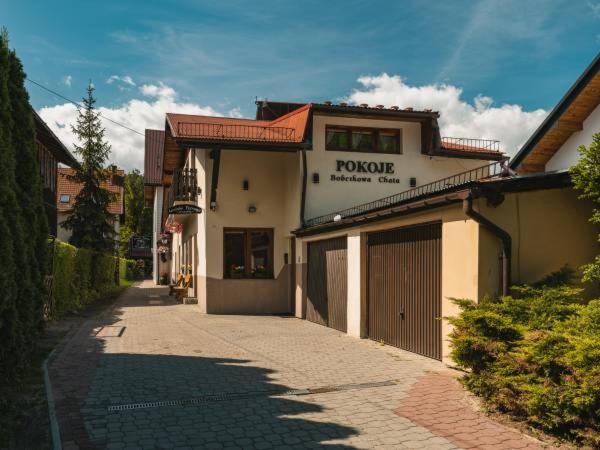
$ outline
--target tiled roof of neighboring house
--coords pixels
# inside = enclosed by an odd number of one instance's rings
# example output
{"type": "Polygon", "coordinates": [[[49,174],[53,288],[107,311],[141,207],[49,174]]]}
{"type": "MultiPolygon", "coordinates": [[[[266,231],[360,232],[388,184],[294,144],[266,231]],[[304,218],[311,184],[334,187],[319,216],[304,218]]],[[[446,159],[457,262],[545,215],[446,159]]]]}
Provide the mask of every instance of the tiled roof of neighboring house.
{"type": "Polygon", "coordinates": [[[170,127],[172,136],[176,139],[187,139],[213,141],[225,141],[283,143],[300,143],[304,141],[310,105],[306,105],[283,116],[271,121],[180,114],[167,113],[167,122],[170,127]]]}
{"type": "Polygon", "coordinates": [[[36,137],[54,156],[59,162],[71,167],[79,165],[78,164],[77,160],[58,138],[55,134],[42,119],[36,111],[32,109],[36,130],[36,137]]]}
{"type": "MultiPolygon", "coordinates": [[[[57,208],[59,212],[67,212],[71,211],[74,205],[76,197],[82,189],[80,185],[68,179],[68,176],[73,174],[74,170],[70,168],[58,168],[57,198],[57,208]],[[61,196],[69,196],[67,202],[61,202],[61,196]]],[[[124,214],[123,201],[123,187],[122,182],[115,182],[116,180],[110,179],[101,183],[101,186],[116,194],[115,200],[111,202],[108,209],[111,214],[120,215],[124,214]]],[[[117,179],[123,180],[126,172],[119,168],[116,172],[117,179]]]]}
{"type": "Polygon", "coordinates": [[[145,147],[144,170],[144,185],[161,185],[162,179],[163,158],[165,133],[163,130],[159,130],[145,129],[145,147]]]}

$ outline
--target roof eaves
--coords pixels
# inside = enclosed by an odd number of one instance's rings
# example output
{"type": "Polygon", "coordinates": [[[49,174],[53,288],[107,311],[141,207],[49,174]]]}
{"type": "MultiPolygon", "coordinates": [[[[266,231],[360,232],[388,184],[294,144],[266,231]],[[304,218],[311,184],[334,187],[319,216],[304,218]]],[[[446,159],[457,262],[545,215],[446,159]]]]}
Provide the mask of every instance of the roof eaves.
{"type": "Polygon", "coordinates": [[[593,79],[600,69],[600,52],[561,99],[542,123],[513,158],[510,163],[511,169],[516,169],[525,158],[533,149],[553,125],[577,97],[586,86],[593,79]]]}

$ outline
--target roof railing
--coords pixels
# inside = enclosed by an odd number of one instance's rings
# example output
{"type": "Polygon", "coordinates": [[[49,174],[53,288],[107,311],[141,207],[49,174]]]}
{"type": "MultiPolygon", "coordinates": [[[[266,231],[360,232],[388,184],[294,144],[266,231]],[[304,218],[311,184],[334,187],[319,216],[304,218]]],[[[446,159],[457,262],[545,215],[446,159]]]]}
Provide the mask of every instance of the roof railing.
{"type": "Polygon", "coordinates": [[[266,141],[289,142],[296,142],[295,128],[234,124],[223,124],[192,122],[179,122],[177,132],[180,137],[206,139],[214,138],[228,140],[266,141]]]}
{"type": "Polygon", "coordinates": [[[474,182],[509,174],[506,160],[504,160],[456,174],[452,176],[440,179],[409,190],[373,201],[335,212],[309,219],[305,221],[304,227],[310,227],[315,226],[388,208],[419,199],[420,198],[435,193],[443,193],[474,182]]]}
{"type": "Polygon", "coordinates": [[[497,140],[483,139],[463,138],[449,137],[441,137],[442,144],[442,148],[452,150],[475,151],[500,152],[500,141],[497,140]]]}

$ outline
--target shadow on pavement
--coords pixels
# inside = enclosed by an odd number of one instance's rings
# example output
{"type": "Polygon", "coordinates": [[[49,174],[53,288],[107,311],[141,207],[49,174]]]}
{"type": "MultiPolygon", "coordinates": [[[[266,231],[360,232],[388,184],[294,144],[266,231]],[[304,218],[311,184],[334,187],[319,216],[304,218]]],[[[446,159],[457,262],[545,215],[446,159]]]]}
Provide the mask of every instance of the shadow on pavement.
{"type": "Polygon", "coordinates": [[[333,444],[326,441],[343,439],[356,435],[357,429],[340,424],[327,422],[321,406],[311,402],[310,397],[278,396],[291,388],[271,381],[273,370],[258,366],[250,360],[152,354],[104,353],[105,340],[94,335],[97,328],[119,325],[120,308],[135,306],[164,305],[177,304],[162,291],[137,286],[129,289],[119,301],[117,307],[86,323],[65,345],[51,367],[51,376],[54,387],[63,444],[66,448],[129,448],[156,449],[189,448],[353,448],[347,445],[333,444]],[[184,406],[153,405],[147,408],[128,409],[121,411],[109,411],[110,406],[169,401],[184,401],[184,406]],[[189,400],[195,400],[196,404],[189,406],[189,400]],[[206,397],[225,393],[231,395],[206,397]]]}

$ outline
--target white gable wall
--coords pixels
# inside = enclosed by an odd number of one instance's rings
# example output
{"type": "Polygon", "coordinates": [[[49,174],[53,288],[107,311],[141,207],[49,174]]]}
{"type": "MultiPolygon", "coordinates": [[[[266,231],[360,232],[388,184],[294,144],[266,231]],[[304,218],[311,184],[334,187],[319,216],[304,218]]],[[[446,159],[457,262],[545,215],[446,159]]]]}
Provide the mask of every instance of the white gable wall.
{"type": "Polygon", "coordinates": [[[574,133],[562,146],[548,162],[546,165],[546,171],[554,171],[567,169],[576,164],[579,159],[579,154],[577,150],[580,145],[587,146],[591,144],[593,134],[600,132],[600,106],[597,106],[594,110],[583,123],[583,130],[574,133]]]}

